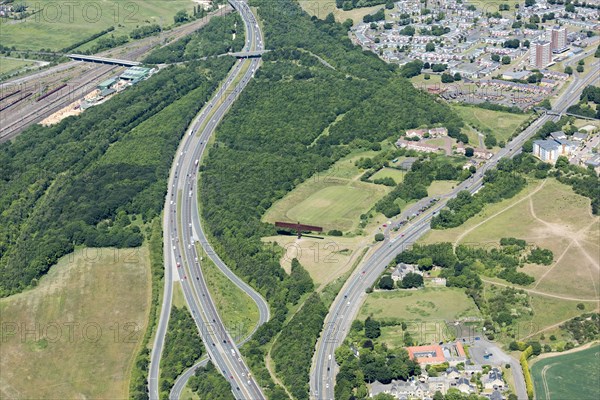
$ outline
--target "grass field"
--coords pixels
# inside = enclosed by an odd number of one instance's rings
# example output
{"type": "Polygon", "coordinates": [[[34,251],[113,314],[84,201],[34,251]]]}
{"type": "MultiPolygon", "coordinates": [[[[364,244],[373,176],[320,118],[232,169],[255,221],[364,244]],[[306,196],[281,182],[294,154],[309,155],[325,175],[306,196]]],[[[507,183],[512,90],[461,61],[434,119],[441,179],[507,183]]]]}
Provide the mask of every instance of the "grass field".
{"type": "Polygon", "coordinates": [[[180,400],[199,400],[199,397],[195,391],[194,393],[188,385],[186,385],[186,386],[181,393],[180,400]]]}
{"type": "Polygon", "coordinates": [[[13,72],[25,67],[29,66],[33,64],[33,62],[24,60],[19,60],[17,59],[0,57],[0,75],[7,74],[5,73],[13,72]]]}
{"type": "Polygon", "coordinates": [[[296,257],[302,265],[310,274],[316,286],[323,286],[347,272],[362,253],[361,249],[373,242],[370,237],[357,236],[351,237],[327,237],[323,240],[304,236],[299,240],[294,236],[275,236],[262,238],[266,243],[275,242],[285,250],[280,262],[288,274],[291,270],[291,260],[296,257]]]}
{"type": "MultiPolygon", "coordinates": [[[[527,114],[516,114],[498,111],[488,110],[483,108],[455,105],[451,106],[467,124],[475,126],[482,133],[490,132],[494,134],[498,141],[508,141],[511,136],[519,125],[530,116],[527,114]]],[[[473,144],[478,144],[476,140],[473,144]]]]}
{"type": "Polygon", "coordinates": [[[432,74],[428,72],[424,72],[420,74],[409,79],[415,86],[419,87],[433,85],[440,85],[441,83],[441,75],[433,74],[432,74]],[[429,74],[430,78],[429,79],[425,79],[425,74],[429,74]]]}
{"type": "Polygon", "coordinates": [[[337,22],[343,22],[349,18],[352,19],[355,25],[362,21],[363,17],[378,10],[384,6],[380,5],[370,7],[358,8],[348,11],[344,11],[336,7],[335,1],[327,0],[299,0],[300,5],[310,16],[316,16],[321,19],[324,19],[329,13],[333,13],[337,22]]]}
{"type": "Polygon", "coordinates": [[[150,23],[154,23],[164,26],[172,25],[174,15],[180,10],[184,9],[188,11],[192,10],[194,3],[190,0],[85,0],[74,2],[58,2],[50,0],[26,1],[30,7],[30,11],[37,13],[24,20],[19,21],[9,20],[0,20],[0,28],[3,38],[3,45],[9,47],[15,46],[20,50],[37,50],[44,49],[59,50],[94,34],[103,31],[111,26],[115,26],[114,36],[127,35],[135,28],[150,23]]]}
{"type": "Polygon", "coordinates": [[[371,176],[371,180],[379,179],[383,178],[388,177],[392,178],[397,184],[403,181],[406,171],[399,170],[394,168],[388,168],[384,167],[376,173],[375,174],[371,176]]]}
{"type": "MultiPolygon", "coordinates": [[[[441,287],[434,287],[416,290],[377,291],[369,294],[359,312],[358,319],[365,319],[369,314],[379,319],[399,319],[407,323],[407,331],[416,343],[422,344],[455,339],[456,333],[452,329],[448,329],[446,322],[466,317],[482,317],[472,299],[468,298],[462,289],[441,287]]],[[[403,338],[404,333],[400,325],[382,327],[380,340],[392,348],[404,346],[403,338]]]]}
{"type": "Polygon", "coordinates": [[[317,174],[301,184],[282,199],[278,201],[265,213],[263,220],[272,223],[276,221],[300,222],[307,224],[322,226],[325,231],[336,229],[346,232],[355,229],[360,221],[360,215],[370,210],[377,200],[384,196],[391,188],[381,185],[363,182],[358,179],[362,172],[353,164],[358,158],[375,154],[374,152],[363,152],[357,155],[351,155],[337,162],[327,171],[317,174]]]}
{"type": "MultiPolygon", "coordinates": [[[[526,289],[530,291],[530,302],[535,315],[525,318],[538,330],[543,330],[581,313],[576,308],[577,302],[584,302],[592,309],[600,297],[600,231],[599,217],[591,215],[589,200],[574,193],[571,188],[552,179],[544,181],[534,180],[520,193],[512,199],[486,206],[482,212],[459,227],[445,230],[433,230],[424,236],[422,242],[430,243],[447,241],[479,246],[496,246],[500,238],[510,236],[526,240],[528,243],[552,250],[554,255],[554,263],[548,266],[526,264],[522,271],[534,276],[536,281],[526,289]]],[[[504,282],[499,279],[484,278],[491,282],[504,282]]]]}
{"type": "Polygon", "coordinates": [[[536,400],[571,400],[576,398],[580,400],[592,400],[600,397],[600,368],[598,368],[598,362],[600,355],[600,346],[597,345],[581,351],[540,360],[531,366],[531,371],[535,389],[536,400]]]}
{"type": "Polygon", "coordinates": [[[437,196],[445,194],[451,191],[454,186],[459,183],[456,181],[433,181],[427,190],[429,196],[437,196]]]}
{"type": "Polygon", "coordinates": [[[208,258],[204,252],[199,249],[199,254],[203,254],[202,270],[209,290],[216,307],[225,325],[234,340],[244,337],[250,333],[255,327],[258,321],[258,309],[255,303],[240,289],[216,268],[212,262],[208,258]]]}
{"type": "Polygon", "coordinates": [[[149,308],[151,282],[148,249],[144,247],[137,249],[82,249],[62,258],[40,281],[36,288],[0,300],[0,313],[2,330],[0,345],[0,398],[23,399],[127,398],[130,373],[133,361],[146,328],[149,308]],[[14,328],[16,332],[12,335],[8,334],[14,328]]]}
{"type": "Polygon", "coordinates": [[[479,317],[480,313],[472,300],[468,298],[462,289],[441,287],[436,289],[432,287],[416,290],[376,291],[369,295],[360,310],[358,318],[363,319],[372,314],[378,318],[396,318],[408,321],[450,321],[465,317],[479,317]]]}

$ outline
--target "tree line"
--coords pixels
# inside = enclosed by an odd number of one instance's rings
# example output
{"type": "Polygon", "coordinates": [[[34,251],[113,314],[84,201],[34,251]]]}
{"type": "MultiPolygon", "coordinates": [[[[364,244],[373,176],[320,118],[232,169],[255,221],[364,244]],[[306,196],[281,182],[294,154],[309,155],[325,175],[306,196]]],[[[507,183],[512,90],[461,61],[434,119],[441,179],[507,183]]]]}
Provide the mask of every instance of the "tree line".
{"type": "Polygon", "coordinates": [[[234,400],[235,398],[231,391],[231,385],[219,371],[215,368],[210,360],[205,367],[198,367],[194,375],[189,380],[188,384],[192,391],[197,395],[200,400],[234,400]]]}
{"type": "Polygon", "coordinates": [[[161,212],[166,191],[166,183],[172,159],[180,139],[193,117],[216,87],[233,63],[232,58],[222,58],[186,66],[168,68],[102,104],[91,108],[79,116],[68,118],[53,126],[32,125],[14,141],[0,145],[0,270],[0,295],[5,296],[20,291],[36,282],[59,258],[72,251],[76,245],[128,247],[140,245],[144,237],[136,221],[149,222],[161,212]]]}
{"type": "Polygon", "coordinates": [[[177,377],[194,364],[202,355],[205,351],[202,342],[198,333],[198,329],[189,311],[185,306],[181,308],[174,306],[171,311],[168,328],[166,333],[164,347],[160,363],[159,391],[161,399],[168,399],[172,387],[177,377]]]}
{"type": "Polygon", "coordinates": [[[159,303],[159,295],[162,291],[163,283],[162,279],[164,275],[163,254],[162,220],[158,217],[151,222],[150,235],[148,239],[150,255],[150,262],[152,281],[152,296],[150,304],[149,319],[147,327],[142,340],[140,352],[136,355],[129,383],[129,398],[133,400],[149,400],[148,387],[148,376],[150,360],[150,352],[149,345],[159,318],[160,311],[158,307],[159,303]]]}
{"type": "Polygon", "coordinates": [[[447,158],[432,155],[430,159],[421,161],[419,160],[412,164],[411,169],[405,176],[402,182],[397,185],[393,190],[377,202],[375,206],[375,210],[382,213],[388,218],[400,214],[401,210],[396,201],[400,199],[406,202],[413,200],[419,200],[428,196],[427,187],[435,180],[463,180],[469,177],[471,173],[469,170],[463,170],[461,166],[454,166],[447,158]]]}

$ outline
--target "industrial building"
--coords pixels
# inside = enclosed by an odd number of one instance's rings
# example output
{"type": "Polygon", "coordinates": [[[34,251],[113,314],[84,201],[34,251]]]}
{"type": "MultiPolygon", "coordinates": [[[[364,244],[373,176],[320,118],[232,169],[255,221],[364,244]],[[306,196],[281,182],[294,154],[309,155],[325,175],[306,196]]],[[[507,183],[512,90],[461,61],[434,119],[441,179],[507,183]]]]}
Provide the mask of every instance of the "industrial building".
{"type": "Polygon", "coordinates": [[[147,78],[153,69],[135,66],[129,68],[120,75],[120,78],[124,80],[131,81],[132,85],[142,80],[147,78]]]}

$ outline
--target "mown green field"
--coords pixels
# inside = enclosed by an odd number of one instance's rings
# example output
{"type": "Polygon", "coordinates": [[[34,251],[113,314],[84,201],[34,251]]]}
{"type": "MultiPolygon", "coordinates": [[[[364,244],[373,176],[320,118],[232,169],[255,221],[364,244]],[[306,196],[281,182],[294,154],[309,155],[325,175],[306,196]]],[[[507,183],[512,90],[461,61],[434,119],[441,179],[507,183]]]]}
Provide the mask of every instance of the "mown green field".
{"type": "Polygon", "coordinates": [[[585,350],[540,360],[531,367],[532,376],[534,383],[536,400],[594,400],[600,398],[600,346],[596,345],[585,350]]]}
{"type": "Polygon", "coordinates": [[[374,315],[378,318],[395,318],[410,321],[449,321],[464,317],[479,317],[480,313],[473,301],[465,294],[463,289],[442,287],[436,288],[432,287],[418,290],[375,291],[368,296],[359,313],[358,318],[363,319],[370,315],[374,315]]]}
{"type": "Polygon", "coordinates": [[[36,288],[0,300],[0,323],[2,327],[0,342],[0,399],[73,399],[78,398],[115,399],[128,397],[129,380],[134,360],[146,328],[150,303],[151,281],[148,248],[145,246],[137,249],[85,248],[63,258],[43,277],[36,288]]]}
{"type": "MultiPolygon", "coordinates": [[[[372,157],[376,152],[369,151],[352,154],[337,162],[328,170],[315,175],[301,184],[276,203],[264,214],[263,221],[272,223],[278,221],[299,222],[312,225],[322,226],[325,231],[336,229],[346,232],[356,228],[360,220],[360,215],[367,212],[382,197],[392,189],[389,187],[361,181],[357,178],[364,172],[355,166],[355,162],[361,157],[372,157]]],[[[404,172],[388,169],[399,176],[404,172]]]]}
{"type": "Polygon", "coordinates": [[[38,0],[36,1],[26,1],[30,11],[37,13],[24,20],[18,21],[0,19],[0,29],[2,33],[2,45],[10,47],[14,46],[21,50],[37,50],[44,49],[59,50],[112,26],[116,27],[113,35],[128,35],[134,28],[151,23],[163,26],[173,25],[173,16],[180,10],[184,9],[188,11],[192,10],[194,3],[190,0],[82,0],[71,2],[58,2],[51,0],[38,0]]]}
{"type": "MultiPolygon", "coordinates": [[[[505,112],[489,110],[477,107],[473,107],[456,105],[451,106],[460,116],[464,120],[466,124],[476,127],[480,132],[485,133],[489,132],[494,134],[498,141],[508,141],[512,135],[522,122],[526,120],[529,116],[528,114],[517,114],[505,112]]],[[[478,141],[474,141],[473,145],[478,145],[478,141]]],[[[471,141],[471,137],[468,139],[471,141]]]]}
{"type": "Polygon", "coordinates": [[[397,184],[402,182],[406,173],[406,171],[399,170],[394,168],[388,168],[384,167],[376,173],[370,177],[371,180],[380,179],[388,177],[392,178],[397,184]]]}
{"type": "Polygon", "coordinates": [[[354,182],[347,185],[328,185],[308,195],[305,200],[291,207],[286,213],[286,217],[293,221],[300,221],[308,224],[321,225],[329,229],[339,229],[343,231],[351,229],[355,222],[359,221],[359,216],[370,209],[374,202],[378,197],[382,197],[385,191],[368,183],[358,182],[354,182]]]}
{"type": "Polygon", "coordinates": [[[457,181],[433,181],[427,190],[429,196],[437,196],[445,194],[451,191],[459,182],[457,181]]]}

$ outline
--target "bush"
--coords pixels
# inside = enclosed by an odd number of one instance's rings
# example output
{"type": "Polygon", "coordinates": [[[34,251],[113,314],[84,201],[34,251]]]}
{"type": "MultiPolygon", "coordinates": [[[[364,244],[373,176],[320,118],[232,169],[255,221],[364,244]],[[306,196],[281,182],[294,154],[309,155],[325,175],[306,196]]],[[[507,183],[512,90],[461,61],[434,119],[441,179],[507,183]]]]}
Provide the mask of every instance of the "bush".
{"type": "Polygon", "coordinates": [[[520,361],[524,376],[526,385],[526,389],[529,400],[532,400],[534,396],[534,391],[533,384],[529,368],[527,359],[530,357],[533,352],[533,348],[530,346],[521,354],[520,361]]]}
{"type": "Polygon", "coordinates": [[[384,240],[385,238],[384,234],[382,233],[377,233],[375,236],[375,241],[379,242],[384,240]]]}
{"type": "Polygon", "coordinates": [[[410,272],[412,273],[405,274],[407,275],[402,279],[402,287],[407,289],[410,288],[415,288],[423,286],[423,276],[419,274],[410,272]]]}
{"type": "Polygon", "coordinates": [[[394,282],[391,277],[390,275],[383,275],[380,279],[378,285],[379,288],[385,290],[390,290],[394,288],[394,282]]]}

